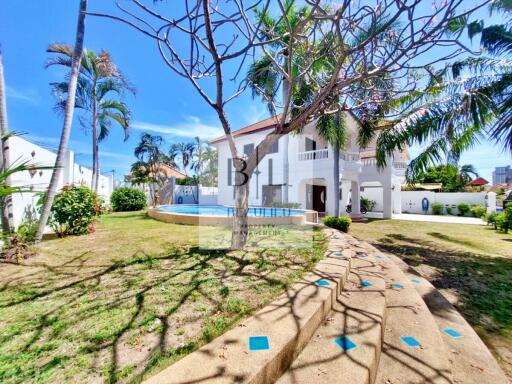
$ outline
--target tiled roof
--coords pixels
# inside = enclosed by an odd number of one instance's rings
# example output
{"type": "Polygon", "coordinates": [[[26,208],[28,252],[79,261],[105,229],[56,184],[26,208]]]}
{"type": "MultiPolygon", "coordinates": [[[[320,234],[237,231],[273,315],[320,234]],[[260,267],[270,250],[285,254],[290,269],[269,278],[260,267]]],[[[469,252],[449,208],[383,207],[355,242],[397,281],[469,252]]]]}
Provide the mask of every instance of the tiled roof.
{"type": "MultiPolygon", "coordinates": [[[[275,127],[277,123],[281,117],[281,115],[277,115],[276,117],[270,117],[264,120],[258,122],[237,130],[233,132],[233,136],[236,137],[243,135],[252,133],[268,129],[275,127]]],[[[210,141],[210,144],[218,143],[226,139],[224,134],[210,141]]]]}

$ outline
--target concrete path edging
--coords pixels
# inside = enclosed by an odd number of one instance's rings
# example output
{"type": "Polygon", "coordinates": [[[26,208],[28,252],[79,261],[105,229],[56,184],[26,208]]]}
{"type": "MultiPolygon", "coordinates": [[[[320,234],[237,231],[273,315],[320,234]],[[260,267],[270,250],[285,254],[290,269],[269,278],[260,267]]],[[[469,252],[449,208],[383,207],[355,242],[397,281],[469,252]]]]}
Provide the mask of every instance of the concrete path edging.
{"type": "Polygon", "coordinates": [[[275,382],[290,365],[303,348],[331,310],[347,278],[350,268],[351,251],[345,251],[339,256],[333,256],[333,249],[340,248],[342,240],[331,239],[326,255],[304,279],[294,285],[276,300],[216,339],[146,380],[144,384],[164,384],[206,383],[211,384],[240,383],[263,384],[275,382]],[[251,341],[254,348],[250,348],[251,341]]]}

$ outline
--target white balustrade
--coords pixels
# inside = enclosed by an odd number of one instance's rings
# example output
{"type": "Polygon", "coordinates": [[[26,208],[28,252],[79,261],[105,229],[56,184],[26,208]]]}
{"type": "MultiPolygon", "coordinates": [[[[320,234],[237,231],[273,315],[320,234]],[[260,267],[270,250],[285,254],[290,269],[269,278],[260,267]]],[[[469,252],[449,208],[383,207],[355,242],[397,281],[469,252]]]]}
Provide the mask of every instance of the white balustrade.
{"type": "Polygon", "coordinates": [[[319,150],[307,151],[298,153],[298,160],[301,161],[307,161],[312,160],[325,159],[329,157],[329,150],[327,149],[321,149],[319,150]]]}

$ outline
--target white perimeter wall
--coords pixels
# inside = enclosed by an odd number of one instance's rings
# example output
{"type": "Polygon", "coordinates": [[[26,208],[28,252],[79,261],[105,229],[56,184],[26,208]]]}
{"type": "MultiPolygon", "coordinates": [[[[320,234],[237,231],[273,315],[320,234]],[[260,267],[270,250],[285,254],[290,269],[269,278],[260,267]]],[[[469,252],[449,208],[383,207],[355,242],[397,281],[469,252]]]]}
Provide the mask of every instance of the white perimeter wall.
{"type": "MultiPolygon", "coordinates": [[[[21,222],[24,216],[26,209],[35,208],[37,200],[36,193],[47,190],[52,174],[52,170],[41,170],[32,175],[27,171],[14,174],[10,181],[12,185],[21,186],[33,190],[33,193],[16,194],[12,196],[13,204],[13,217],[14,225],[18,226],[21,222]]],[[[10,150],[9,155],[11,164],[22,161],[30,161],[30,164],[42,166],[53,166],[55,162],[56,157],[55,153],[33,143],[20,137],[13,137],[9,139],[9,146],[10,150]]],[[[92,170],[74,163],[74,154],[70,151],[66,156],[61,178],[58,185],[58,189],[67,184],[78,184],[82,183],[90,187],[92,175],[92,170]]],[[[113,181],[111,177],[100,175],[98,194],[107,201],[113,189],[113,181]]]]}
{"type": "MultiPolygon", "coordinates": [[[[486,192],[452,192],[454,193],[442,192],[437,193],[429,191],[402,191],[401,195],[402,213],[411,213],[420,214],[424,213],[422,210],[422,202],[423,198],[427,198],[429,201],[429,209],[428,213],[432,214],[432,204],[437,203],[450,206],[455,206],[461,203],[465,203],[481,205],[486,205],[486,192]]],[[[458,211],[454,210],[455,214],[458,211]]]]}

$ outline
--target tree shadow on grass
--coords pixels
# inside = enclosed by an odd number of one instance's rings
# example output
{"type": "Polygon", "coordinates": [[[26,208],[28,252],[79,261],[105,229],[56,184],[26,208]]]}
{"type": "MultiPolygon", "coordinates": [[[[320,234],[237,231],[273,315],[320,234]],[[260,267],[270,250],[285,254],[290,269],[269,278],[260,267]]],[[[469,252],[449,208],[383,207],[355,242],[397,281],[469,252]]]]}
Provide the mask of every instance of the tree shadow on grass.
{"type": "Polygon", "coordinates": [[[225,249],[207,250],[196,247],[185,246],[172,248],[157,256],[138,251],[123,260],[88,263],[89,253],[72,256],[58,266],[41,263],[13,267],[13,274],[1,285],[0,312],[0,353],[8,358],[0,362],[0,381],[8,383],[31,381],[38,377],[47,382],[65,381],[72,382],[102,380],[108,382],[139,382],[148,372],[179,359],[226,330],[236,322],[273,298],[312,265],[310,251],[295,250],[288,252],[270,249],[263,252],[231,252],[225,249]]]}

